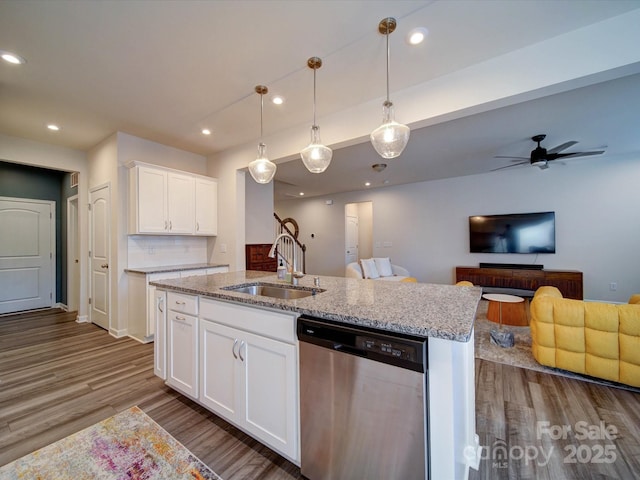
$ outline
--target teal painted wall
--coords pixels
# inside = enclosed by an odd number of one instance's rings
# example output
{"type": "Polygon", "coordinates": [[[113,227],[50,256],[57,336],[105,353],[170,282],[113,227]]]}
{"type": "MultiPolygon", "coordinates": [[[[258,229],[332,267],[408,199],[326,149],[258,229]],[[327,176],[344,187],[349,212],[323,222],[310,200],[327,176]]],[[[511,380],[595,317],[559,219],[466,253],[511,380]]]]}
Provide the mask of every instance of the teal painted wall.
{"type": "Polygon", "coordinates": [[[70,189],[70,174],[58,171],[0,161],[0,196],[55,201],[56,205],[55,213],[56,231],[56,302],[67,304],[67,243],[66,239],[67,221],[67,198],[77,194],[77,187],[70,189]]]}

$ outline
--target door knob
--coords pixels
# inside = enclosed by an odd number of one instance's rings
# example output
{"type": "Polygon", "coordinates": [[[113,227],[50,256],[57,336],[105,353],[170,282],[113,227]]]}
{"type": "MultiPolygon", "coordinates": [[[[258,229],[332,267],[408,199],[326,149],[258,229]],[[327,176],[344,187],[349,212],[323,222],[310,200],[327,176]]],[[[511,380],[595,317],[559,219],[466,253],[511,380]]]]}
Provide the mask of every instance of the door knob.
{"type": "Polygon", "coordinates": [[[101,267],[102,268],[108,269],[109,268],[108,264],[104,263],[106,264],[102,264],[101,267]]]}

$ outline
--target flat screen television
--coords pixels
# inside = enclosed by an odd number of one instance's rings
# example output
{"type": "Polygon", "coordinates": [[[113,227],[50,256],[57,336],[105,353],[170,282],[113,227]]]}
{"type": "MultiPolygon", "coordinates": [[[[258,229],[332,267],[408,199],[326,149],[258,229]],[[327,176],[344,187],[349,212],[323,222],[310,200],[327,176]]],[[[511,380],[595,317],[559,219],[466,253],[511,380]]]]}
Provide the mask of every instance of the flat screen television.
{"type": "Polygon", "coordinates": [[[473,216],[469,217],[470,253],[515,253],[519,254],[532,253],[555,253],[555,212],[538,212],[536,213],[527,213],[473,216]]]}

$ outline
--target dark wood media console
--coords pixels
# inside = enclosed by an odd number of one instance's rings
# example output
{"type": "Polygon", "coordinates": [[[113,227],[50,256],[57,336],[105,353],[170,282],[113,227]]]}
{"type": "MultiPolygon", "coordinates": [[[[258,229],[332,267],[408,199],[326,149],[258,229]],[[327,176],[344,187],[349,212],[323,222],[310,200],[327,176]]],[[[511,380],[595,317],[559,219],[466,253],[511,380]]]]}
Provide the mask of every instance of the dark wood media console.
{"type": "Polygon", "coordinates": [[[578,271],[540,270],[509,268],[490,268],[462,267],[458,266],[456,270],[456,281],[467,280],[478,286],[486,287],[535,291],[538,287],[546,285],[557,287],[565,298],[583,300],[583,273],[578,271]]]}

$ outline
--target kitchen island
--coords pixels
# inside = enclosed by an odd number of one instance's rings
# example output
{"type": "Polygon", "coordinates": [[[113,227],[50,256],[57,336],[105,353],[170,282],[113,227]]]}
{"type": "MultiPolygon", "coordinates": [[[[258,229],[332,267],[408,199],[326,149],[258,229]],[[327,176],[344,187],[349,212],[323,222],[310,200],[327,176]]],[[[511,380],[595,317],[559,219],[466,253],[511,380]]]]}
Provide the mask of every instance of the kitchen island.
{"type": "MultiPolygon", "coordinates": [[[[299,441],[297,343],[294,319],[303,314],[347,325],[371,328],[385,332],[407,334],[428,339],[428,423],[430,458],[430,478],[465,479],[470,466],[476,468],[479,461],[478,440],[475,434],[474,354],[473,327],[477,305],[481,297],[480,288],[429,284],[384,282],[321,276],[317,287],[312,276],[301,278],[299,288],[315,290],[315,295],[296,299],[281,299],[236,292],[224,288],[255,283],[286,284],[270,272],[240,271],[152,282],[160,294],[166,293],[166,308],[158,309],[157,331],[162,333],[156,340],[156,373],[166,379],[169,385],[185,393],[281,453],[294,463],[299,464],[299,441]],[[273,356],[264,358],[264,364],[274,361],[268,373],[283,390],[281,414],[287,416],[281,431],[274,425],[273,443],[264,434],[269,428],[257,425],[246,411],[242,421],[237,420],[235,409],[226,404],[250,405],[249,399],[222,401],[213,397],[222,390],[206,386],[221,376],[232,375],[221,367],[225,360],[211,357],[223,344],[225,338],[235,361],[248,355],[249,346],[257,345],[256,352],[272,352],[273,356]],[[191,379],[184,382],[171,380],[173,368],[191,373],[191,379]],[[183,341],[171,340],[182,335],[183,341]],[[217,372],[210,371],[215,363],[217,372]],[[273,373],[279,368],[281,375],[273,373]]],[[[253,387],[247,385],[252,372],[244,371],[229,379],[230,384],[245,384],[239,395],[250,395],[253,387]]],[[[269,423],[279,415],[269,415],[269,423]]],[[[230,363],[228,369],[238,369],[230,363]]]]}

